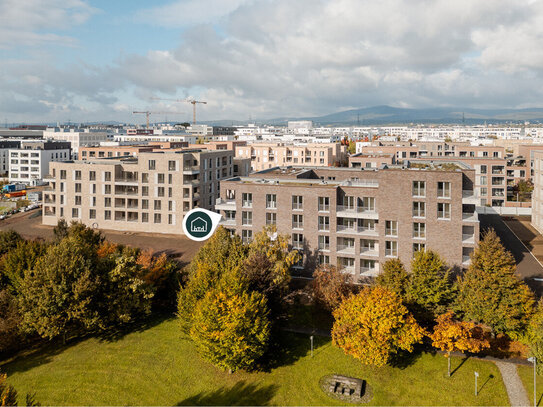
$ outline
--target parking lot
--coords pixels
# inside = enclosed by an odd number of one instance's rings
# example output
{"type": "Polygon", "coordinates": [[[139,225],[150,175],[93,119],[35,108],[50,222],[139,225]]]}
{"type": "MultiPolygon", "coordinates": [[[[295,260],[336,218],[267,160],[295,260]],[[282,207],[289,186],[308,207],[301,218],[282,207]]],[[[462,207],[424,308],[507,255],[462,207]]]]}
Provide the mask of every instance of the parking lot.
{"type": "MultiPolygon", "coordinates": [[[[183,265],[188,264],[197,251],[203,244],[203,242],[195,242],[183,236],[159,234],[154,234],[101,230],[102,234],[110,241],[116,243],[144,249],[151,250],[155,253],[165,253],[173,257],[183,265]]],[[[13,229],[24,237],[30,239],[39,239],[50,240],[54,238],[53,227],[41,225],[41,215],[38,216],[38,210],[32,210],[24,213],[18,213],[4,220],[0,220],[0,230],[4,230],[13,229]]]]}

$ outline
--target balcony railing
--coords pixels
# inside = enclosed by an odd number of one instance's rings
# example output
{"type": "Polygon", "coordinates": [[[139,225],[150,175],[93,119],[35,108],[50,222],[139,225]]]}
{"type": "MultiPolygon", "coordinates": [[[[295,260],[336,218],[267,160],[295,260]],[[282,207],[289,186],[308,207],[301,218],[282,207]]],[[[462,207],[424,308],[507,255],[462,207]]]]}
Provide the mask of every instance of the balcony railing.
{"type": "Polygon", "coordinates": [[[361,247],[360,251],[360,255],[363,256],[379,256],[379,252],[377,248],[369,249],[371,248],[365,247],[361,247]]]}
{"type": "Polygon", "coordinates": [[[462,242],[465,243],[474,243],[475,241],[474,234],[462,234],[462,242]]]}
{"type": "Polygon", "coordinates": [[[354,245],[350,245],[340,244],[336,247],[338,253],[347,253],[354,254],[355,250],[355,249],[354,245]]]}

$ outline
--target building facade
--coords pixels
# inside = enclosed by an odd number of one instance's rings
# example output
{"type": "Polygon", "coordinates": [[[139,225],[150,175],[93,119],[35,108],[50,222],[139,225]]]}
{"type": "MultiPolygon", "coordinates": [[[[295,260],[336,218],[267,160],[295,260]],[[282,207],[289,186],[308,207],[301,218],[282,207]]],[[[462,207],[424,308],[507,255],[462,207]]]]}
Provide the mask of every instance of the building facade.
{"type": "Polygon", "coordinates": [[[19,147],[14,149],[9,149],[9,173],[8,177],[10,182],[19,182],[29,184],[43,180],[44,176],[48,174],[50,162],[71,160],[71,147],[69,142],[39,141],[22,141],[19,147]]]}
{"type": "Polygon", "coordinates": [[[438,170],[429,165],[427,169],[394,168],[374,170],[335,168],[312,168],[308,169],[278,168],[224,181],[221,187],[221,198],[214,207],[223,215],[223,226],[241,236],[243,241],[249,241],[266,225],[276,225],[278,233],[290,235],[292,247],[301,250],[303,257],[298,270],[309,275],[318,264],[331,263],[352,274],[359,280],[376,276],[384,262],[391,258],[399,258],[408,267],[415,251],[427,248],[438,251],[452,268],[466,267],[479,235],[479,223],[475,207],[477,203],[473,188],[475,177],[474,171],[458,163],[454,170],[438,170]]]}

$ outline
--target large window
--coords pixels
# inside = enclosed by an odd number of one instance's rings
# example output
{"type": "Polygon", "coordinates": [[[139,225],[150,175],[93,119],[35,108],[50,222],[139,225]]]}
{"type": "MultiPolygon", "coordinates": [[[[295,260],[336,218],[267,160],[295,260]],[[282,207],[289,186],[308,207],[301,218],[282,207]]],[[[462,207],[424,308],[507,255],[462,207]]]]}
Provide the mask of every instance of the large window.
{"type": "Polygon", "coordinates": [[[242,207],[252,207],[252,193],[242,193],[242,207]]]}
{"type": "Polygon", "coordinates": [[[319,235],[318,238],[318,249],[321,250],[329,250],[330,247],[330,243],[329,236],[325,235],[319,235]]]}
{"type": "Polygon", "coordinates": [[[416,238],[425,238],[426,236],[425,231],[426,231],[425,227],[425,223],[419,223],[415,222],[417,223],[413,223],[413,237],[416,238]]]}
{"type": "Polygon", "coordinates": [[[292,243],[294,248],[299,248],[299,249],[303,248],[304,238],[303,234],[295,233],[292,236],[292,243]]]}
{"type": "Polygon", "coordinates": [[[277,213],[275,212],[269,212],[267,213],[266,214],[266,225],[276,225],[277,221],[277,213]]]}
{"type": "Polygon", "coordinates": [[[292,228],[295,229],[302,229],[303,227],[303,215],[299,214],[296,214],[292,215],[292,228]]]}
{"type": "Polygon", "coordinates": [[[394,241],[385,241],[385,256],[390,257],[397,257],[398,255],[398,242],[394,241]]]}
{"type": "Polygon", "coordinates": [[[415,197],[425,197],[426,195],[425,181],[413,181],[412,188],[412,195],[415,197]]]}
{"type": "Polygon", "coordinates": [[[247,244],[251,242],[253,237],[252,230],[242,230],[242,242],[245,244],[247,244]]]}
{"type": "Polygon", "coordinates": [[[385,236],[397,237],[398,235],[398,222],[396,221],[385,221],[385,236]]]}
{"type": "Polygon", "coordinates": [[[413,203],[413,217],[417,217],[424,218],[425,216],[425,202],[421,202],[415,201],[413,203]]]}
{"type": "Polygon", "coordinates": [[[329,211],[330,201],[329,197],[318,197],[318,210],[321,211],[329,211]]]}
{"type": "Polygon", "coordinates": [[[438,219],[449,219],[451,218],[450,207],[450,203],[438,203],[437,209],[437,215],[438,219]]]}
{"type": "Polygon", "coordinates": [[[251,226],[252,224],[252,212],[248,211],[242,211],[242,225],[251,226]]]}
{"type": "Polygon", "coordinates": [[[292,209],[295,210],[302,210],[303,208],[303,197],[301,196],[292,196],[292,209]]]}
{"type": "Polygon", "coordinates": [[[373,197],[364,197],[362,200],[362,209],[365,211],[375,211],[375,198],[373,197]]]}
{"type": "Polygon", "coordinates": [[[437,194],[438,198],[450,198],[451,196],[451,183],[449,182],[438,182],[437,185],[437,194]]]}
{"type": "Polygon", "coordinates": [[[266,197],[266,208],[271,209],[276,209],[277,207],[277,198],[276,194],[267,194],[266,197]]]}
{"type": "Polygon", "coordinates": [[[318,219],[318,230],[321,231],[329,231],[330,227],[330,223],[329,218],[328,216],[319,216],[318,219]]]}

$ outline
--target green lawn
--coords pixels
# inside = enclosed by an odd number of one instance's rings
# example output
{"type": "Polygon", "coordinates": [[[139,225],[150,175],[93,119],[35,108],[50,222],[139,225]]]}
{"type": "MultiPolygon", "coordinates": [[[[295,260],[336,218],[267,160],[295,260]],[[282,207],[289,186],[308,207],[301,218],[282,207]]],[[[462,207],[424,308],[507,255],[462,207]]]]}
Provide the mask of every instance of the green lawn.
{"type": "MultiPolygon", "coordinates": [[[[517,370],[526,390],[530,403],[533,404],[534,393],[533,378],[533,366],[522,366],[518,365],[517,370]]],[[[537,384],[537,394],[536,392],[537,404],[539,406],[543,405],[543,375],[536,375],[537,384]]]]}
{"type": "MultiPolygon", "coordinates": [[[[180,334],[176,320],[166,320],[146,329],[133,332],[115,340],[86,339],[65,347],[53,346],[35,355],[22,357],[0,367],[8,373],[8,381],[16,387],[21,395],[32,391],[43,405],[172,405],[180,404],[299,405],[335,405],[340,404],[320,391],[318,382],[323,375],[338,373],[366,379],[373,390],[374,396],[371,404],[384,405],[508,405],[507,395],[497,368],[491,363],[467,359],[450,379],[446,377],[446,359],[440,355],[420,354],[403,367],[367,368],[332,346],[329,339],[317,337],[314,358],[309,355],[309,337],[290,333],[284,335],[284,350],[275,352],[276,366],[265,372],[227,374],[216,369],[198,356],[191,342],[180,334]],[[474,370],[480,373],[478,398],[474,396],[474,370]]],[[[464,361],[459,358],[453,358],[453,369],[464,361]]]]}

